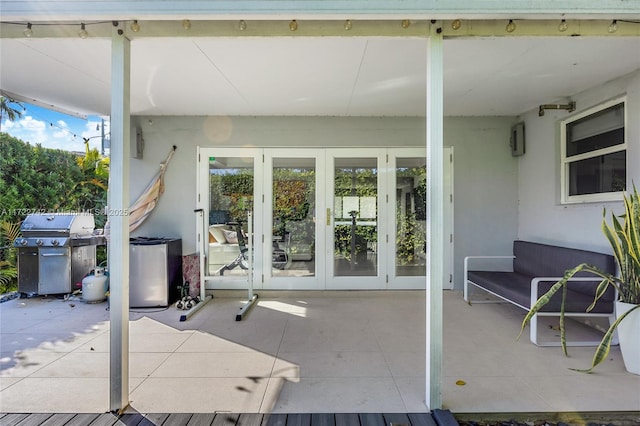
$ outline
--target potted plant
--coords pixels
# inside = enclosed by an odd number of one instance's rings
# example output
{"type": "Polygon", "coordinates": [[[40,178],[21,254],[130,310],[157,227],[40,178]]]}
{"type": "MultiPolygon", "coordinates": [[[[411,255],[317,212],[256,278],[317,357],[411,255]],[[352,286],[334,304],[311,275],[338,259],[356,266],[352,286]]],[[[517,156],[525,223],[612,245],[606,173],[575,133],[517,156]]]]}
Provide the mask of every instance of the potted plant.
{"type": "Polygon", "coordinates": [[[532,317],[548,302],[555,293],[562,289],[563,295],[560,322],[561,342],[564,354],[567,355],[564,320],[564,304],[568,280],[580,271],[587,271],[603,279],[596,288],[594,301],[586,311],[591,311],[602,294],[611,286],[617,291],[617,299],[615,303],[616,319],[606,332],[596,350],[590,368],[576,371],[590,372],[608,356],[616,329],[625,367],[630,372],[640,375],[640,196],[634,184],[633,193],[624,195],[625,213],[618,217],[611,215],[612,223],[607,223],[605,210],[603,214],[602,230],[611,247],[619,269],[619,276],[614,276],[595,267],[584,263],[566,271],[562,279],[553,285],[548,292],[541,296],[528,312],[522,323],[521,333],[532,317]]]}

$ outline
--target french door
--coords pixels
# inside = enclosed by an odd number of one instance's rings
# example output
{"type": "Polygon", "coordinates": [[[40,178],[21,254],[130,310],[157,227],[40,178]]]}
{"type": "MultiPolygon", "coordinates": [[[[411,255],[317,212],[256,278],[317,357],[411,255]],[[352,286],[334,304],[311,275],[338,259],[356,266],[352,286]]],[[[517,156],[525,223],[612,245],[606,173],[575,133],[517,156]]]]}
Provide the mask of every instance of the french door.
{"type": "Polygon", "coordinates": [[[265,233],[263,247],[263,261],[264,269],[260,277],[264,289],[313,290],[325,288],[325,271],[323,266],[325,262],[325,243],[322,237],[322,213],[325,208],[325,182],[324,177],[325,163],[323,151],[307,149],[267,149],[264,156],[264,209],[265,233]]]}
{"type": "Polygon", "coordinates": [[[385,289],[387,282],[386,242],[382,238],[385,232],[384,224],[388,219],[384,201],[388,191],[383,172],[386,149],[334,149],[326,151],[326,177],[327,186],[326,197],[330,202],[326,209],[325,222],[325,245],[327,278],[326,289],[385,289]]]}
{"type": "Polygon", "coordinates": [[[262,251],[255,236],[263,235],[263,206],[261,198],[264,191],[263,174],[262,150],[249,148],[238,149],[224,148],[198,148],[197,206],[203,213],[202,223],[197,223],[197,233],[200,246],[198,251],[204,256],[203,268],[206,288],[247,289],[248,275],[252,270],[254,287],[259,288],[257,273],[263,269],[261,257],[254,254],[262,251]],[[253,220],[250,227],[247,219],[252,216],[253,220]]]}
{"type": "Polygon", "coordinates": [[[245,289],[247,285],[247,257],[251,255],[254,288],[302,290],[343,289],[417,289],[425,287],[426,237],[426,174],[424,149],[375,149],[363,148],[335,149],[253,149],[199,148],[199,205],[204,211],[203,231],[207,288],[245,289]],[[252,234],[247,234],[247,211],[253,212],[252,234]],[[247,252],[249,238],[253,251],[247,252]]]}

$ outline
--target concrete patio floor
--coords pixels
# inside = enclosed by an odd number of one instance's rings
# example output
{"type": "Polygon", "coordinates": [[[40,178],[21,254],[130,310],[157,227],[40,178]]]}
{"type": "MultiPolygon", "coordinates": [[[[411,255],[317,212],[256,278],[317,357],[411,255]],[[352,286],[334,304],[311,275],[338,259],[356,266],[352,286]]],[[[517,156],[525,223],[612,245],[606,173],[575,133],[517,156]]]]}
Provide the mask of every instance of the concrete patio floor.
{"type": "MultiPolygon", "coordinates": [[[[425,404],[425,296],[423,291],[363,292],[259,292],[259,301],[242,322],[235,321],[235,315],[246,299],[243,293],[218,291],[210,302],[187,321],[179,322],[180,312],[172,306],[167,309],[131,309],[130,314],[130,412],[153,413],[216,413],[427,412],[425,404]]],[[[625,371],[618,347],[613,348],[606,362],[589,375],[569,370],[589,366],[594,348],[570,348],[570,358],[564,357],[559,347],[535,347],[526,336],[516,340],[524,312],[506,304],[465,304],[459,291],[444,291],[444,332],[443,407],[455,413],[622,411],[640,411],[640,377],[625,371]]],[[[109,410],[109,314],[107,303],[88,304],[79,299],[35,298],[0,302],[0,413],[101,413],[109,410]]],[[[552,327],[543,327],[548,334],[558,334],[552,327]]]]}

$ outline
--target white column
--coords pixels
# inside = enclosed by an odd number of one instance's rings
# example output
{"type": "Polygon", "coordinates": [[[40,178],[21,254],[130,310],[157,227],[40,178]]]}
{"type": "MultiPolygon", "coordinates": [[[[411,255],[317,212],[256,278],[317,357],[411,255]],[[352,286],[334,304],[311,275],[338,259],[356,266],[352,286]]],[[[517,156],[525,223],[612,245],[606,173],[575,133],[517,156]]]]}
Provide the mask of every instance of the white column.
{"type": "Polygon", "coordinates": [[[112,36],[111,93],[111,123],[110,175],[109,190],[110,194],[109,213],[110,234],[109,247],[110,301],[110,411],[121,411],[128,405],[129,395],[129,219],[128,215],[129,199],[129,177],[130,127],[130,41],[126,38],[122,24],[118,27],[114,27],[112,36]]]}
{"type": "Polygon", "coordinates": [[[442,407],[441,383],[442,379],[443,325],[443,249],[444,245],[443,232],[444,221],[443,216],[443,90],[443,41],[440,21],[430,25],[430,34],[427,45],[427,87],[426,99],[427,103],[426,132],[427,179],[427,242],[428,252],[426,278],[426,401],[428,409],[438,409],[442,407]]]}

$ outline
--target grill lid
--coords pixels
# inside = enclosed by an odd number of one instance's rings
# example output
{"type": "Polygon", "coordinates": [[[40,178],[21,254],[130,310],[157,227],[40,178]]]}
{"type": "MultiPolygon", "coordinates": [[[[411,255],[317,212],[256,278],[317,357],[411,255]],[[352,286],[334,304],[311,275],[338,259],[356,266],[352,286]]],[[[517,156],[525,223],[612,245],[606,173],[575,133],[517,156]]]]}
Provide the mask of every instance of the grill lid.
{"type": "Polygon", "coordinates": [[[23,236],[70,236],[91,235],[95,227],[95,223],[93,215],[89,213],[80,213],[76,214],[64,213],[42,213],[40,214],[31,214],[26,217],[21,226],[21,232],[23,236]]]}

